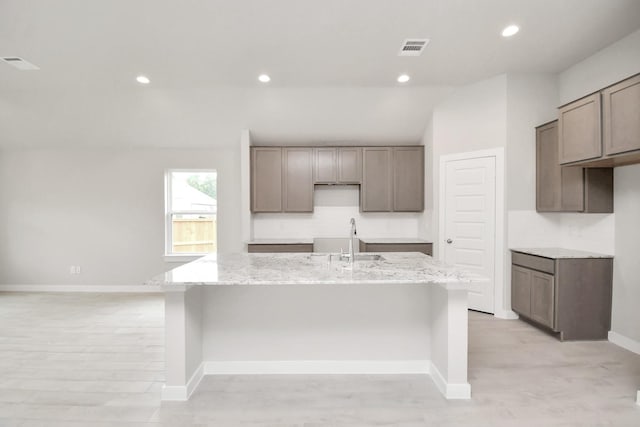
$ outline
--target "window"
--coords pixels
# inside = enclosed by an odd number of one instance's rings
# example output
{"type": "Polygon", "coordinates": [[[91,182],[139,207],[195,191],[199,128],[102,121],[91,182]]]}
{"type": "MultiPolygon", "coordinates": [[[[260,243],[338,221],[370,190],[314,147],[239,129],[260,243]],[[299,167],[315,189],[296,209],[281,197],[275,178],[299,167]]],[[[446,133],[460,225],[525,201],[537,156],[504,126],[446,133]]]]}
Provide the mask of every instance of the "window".
{"type": "Polygon", "coordinates": [[[166,251],[167,255],[199,255],[216,252],[217,200],[217,174],[215,170],[169,170],[166,174],[166,251]]]}

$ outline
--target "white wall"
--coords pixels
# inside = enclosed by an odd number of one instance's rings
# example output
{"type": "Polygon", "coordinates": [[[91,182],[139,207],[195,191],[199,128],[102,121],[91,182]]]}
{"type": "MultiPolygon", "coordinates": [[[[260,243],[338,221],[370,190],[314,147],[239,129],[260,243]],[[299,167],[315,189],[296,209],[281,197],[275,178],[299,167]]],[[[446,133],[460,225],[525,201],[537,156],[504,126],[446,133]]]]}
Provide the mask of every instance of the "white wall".
{"type": "MultiPolygon", "coordinates": [[[[558,93],[557,76],[549,74],[519,74],[515,73],[495,77],[457,90],[433,111],[433,161],[435,204],[438,203],[439,156],[505,146],[506,155],[505,166],[506,248],[547,247],[564,247],[614,254],[614,215],[592,215],[568,213],[556,213],[540,214],[535,211],[535,126],[557,119],[558,93]]],[[[502,301],[496,301],[496,312],[510,310],[510,251],[505,251],[504,258],[502,301]]],[[[435,225],[435,247],[440,246],[435,225]]],[[[437,224],[437,205],[434,210],[434,224],[437,224]]],[[[422,138],[428,142],[429,134],[422,138]]],[[[496,286],[501,286],[498,276],[496,286]]]]}
{"type": "Polygon", "coordinates": [[[640,165],[617,167],[614,172],[615,188],[614,200],[615,218],[615,239],[614,278],[612,324],[612,331],[631,339],[640,344],[640,312],[637,307],[640,302],[640,265],[639,261],[640,253],[640,228],[638,223],[640,218],[640,165]]]}
{"type": "MultiPolygon", "coordinates": [[[[444,155],[489,149],[498,147],[503,148],[507,145],[507,75],[501,75],[458,89],[442,103],[435,108],[432,118],[433,133],[432,138],[433,144],[431,165],[433,180],[433,200],[434,206],[432,218],[432,226],[434,238],[434,254],[438,254],[440,250],[440,237],[438,233],[439,214],[440,158],[444,155]]],[[[504,272],[500,269],[495,272],[495,285],[499,294],[495,302],[496,313],[501,313],[507,308],[503,302],[504,280],[504,272]]],[[[507,229],[504,224],[495,224],[503,230],[507,229]]],[[[503,257],[507,255],[497,253],[496,258],[503,257]]]]}
{"type": "Polygon", "coordinates": [[[218,245],[220,252],[241,250],[239,189],[238,154],[235,150],[105,149],[40,149],[36,150],[0,150],[0,270],[0,284],[36,284],[139,285],[153,276],[176,266],[164,262],[164,170],[170,168],[215,168],[218,172],[218,245]],[[69,275],[70,265],[80,265],[83,272],[79,275],[69,275]]]}
{"type": "MultiPolygon", "coordinates": [[[[612,331],[640,343],[640,312],[637,308],[640,297],[640,266],[637,261],[640,250],[640,236],[636,219],[640,217],[638,209],[640,205],[640,165],[615,168],[614,179],[615,246],[612,318],[612,331]]],[[[640,72],[640,30],[639,30],[559,74],[559,86],[560,102],[565,103],[593,92],[627,77],[640,72]]]]}

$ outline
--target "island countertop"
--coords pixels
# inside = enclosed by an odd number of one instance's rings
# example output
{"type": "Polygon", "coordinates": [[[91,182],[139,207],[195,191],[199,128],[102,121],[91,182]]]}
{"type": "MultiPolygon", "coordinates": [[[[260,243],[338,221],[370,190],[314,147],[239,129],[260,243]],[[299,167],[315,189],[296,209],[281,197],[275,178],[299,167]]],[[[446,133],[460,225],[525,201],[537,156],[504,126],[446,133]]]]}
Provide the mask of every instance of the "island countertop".
{"type": "Polygon", "coordinates": [[[165,291],[178,291],[194,285],[305,285],[376,284],[440,284],[449,289],[468,289],[473,283],[487,281],[484,277],[464,271],[437,261],[431,257],[417,253],[397,252],[393,253],[380,253],[383,259],[378,261],[356,261],[352,267],[348,262],[334,259],[330,260],[329,253],[244,253],[209,255],[169,271],[150,280],[148,284],[162,286],[165,291]]]}

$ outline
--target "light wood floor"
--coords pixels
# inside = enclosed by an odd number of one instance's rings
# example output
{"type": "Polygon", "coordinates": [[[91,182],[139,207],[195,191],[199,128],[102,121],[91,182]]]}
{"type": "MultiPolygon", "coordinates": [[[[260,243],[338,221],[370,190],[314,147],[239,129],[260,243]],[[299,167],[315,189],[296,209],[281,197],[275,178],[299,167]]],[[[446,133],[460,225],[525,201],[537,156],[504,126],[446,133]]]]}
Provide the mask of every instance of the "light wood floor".
{"type": "Polygon", "coordinates": [[[517,426],[640,426],[640,407],[634,403],[640,380],[640,357],[607,342],[561,342],[523,322],[499,320],[485,314],[471,313],[469,373],[473,396],[470,401],[446,401],[437,391],[429,378],[417,375],[391,376],[231,376],[206,378],[188,403],[160,404],[160,391],[163,381],[163,299],[159,295],[8,293],[0,293],[0,426],[88,426],[92,427],[213,426],[327,427],[332,426],[517,426]]]}

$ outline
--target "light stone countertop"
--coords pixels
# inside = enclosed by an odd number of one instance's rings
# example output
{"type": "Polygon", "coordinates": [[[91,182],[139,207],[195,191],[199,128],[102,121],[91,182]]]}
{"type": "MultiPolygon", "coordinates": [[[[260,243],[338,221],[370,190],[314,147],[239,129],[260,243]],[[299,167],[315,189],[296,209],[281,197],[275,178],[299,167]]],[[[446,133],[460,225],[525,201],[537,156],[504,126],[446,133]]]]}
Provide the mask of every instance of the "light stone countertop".
{"type": "Polygon", "coordinates": [[[432,242],[427,240],[415,238],[367,238],[359,237],[360,241],[369,244],[431,244],[432,242]]]}
{"type": "Polygon", "coordinates": [[[165,291],[179,291],[195,285],[307,285],[398,284],[439,284],[449,289],[470,289],[475,282],[485,282],[486,278],[439,262],[423,254],[407,252],[381,253],[383,260],[377,261],[356,261],[353,267],[347,262],[335,259],[329,260],[329,254],[323,253],[312,254],[306,253],[244,253],[209,255],[153,278],[147,284],[162,286],[165,291]]]}
{"type": "Polygon", "coordinates": [[[562,248],[512,248],[511,251],[513,251],[552,259],[591,258],[613,258],[613,255],[602,254],[598,253],[562,248]]]}

